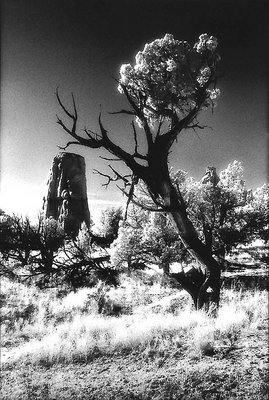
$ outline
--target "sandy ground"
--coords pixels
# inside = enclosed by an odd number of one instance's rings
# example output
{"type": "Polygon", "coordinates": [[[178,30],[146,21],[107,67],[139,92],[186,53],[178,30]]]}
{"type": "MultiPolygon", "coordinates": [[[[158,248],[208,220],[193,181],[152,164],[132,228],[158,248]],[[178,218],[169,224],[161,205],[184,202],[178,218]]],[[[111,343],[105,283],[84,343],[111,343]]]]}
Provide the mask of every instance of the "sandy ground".
{"type": "Polygon", "coordinates": [[[139,352],[128,354],[115,354],[110,357],[103,356],[94,358],[86,364],[57,365],[50,367],[28,365],[24,363],[12,363],[16,354],[16,349],[8,350],[2,349],[2,400],[70,400],[86,400],[155,399],[182,399],[187,400],[214,399],[218,400],[225,399],[265,400],[269,398],[268,391],[268,320],[261,325],[239,337],[233,349],[221,349],[211,356],[203,356],[196,354],[186,353],[183,348],[172,354],[166,354],[161,356],[144,354],[139,352]]]}

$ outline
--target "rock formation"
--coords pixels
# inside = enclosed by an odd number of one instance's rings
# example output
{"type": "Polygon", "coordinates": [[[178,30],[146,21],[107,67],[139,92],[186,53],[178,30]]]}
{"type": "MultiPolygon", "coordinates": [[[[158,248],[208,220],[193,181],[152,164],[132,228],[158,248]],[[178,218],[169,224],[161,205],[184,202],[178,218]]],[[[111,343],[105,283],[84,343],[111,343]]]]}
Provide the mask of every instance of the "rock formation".
{"type": "Polygon", "coordinates": [[[205,172],[205,174],[201,180],[202,183],[205,184],[210,184],[214,187],[217,185],[220,180],[216,172],[216,168],[211,166],[208,166],[205,172]]]}
{"type": "Polygon", "coordinates": [[[52,217],[60,222],[63,226],[66,233],[73,236],[77,235],[82,222],[85,222],[88,227],[90,227],[90,214],[88,206],[86,181],[85,168],[85,158],[77,154],[61,152],[54,158],[48,182],[48,192],[47,196],[44,200],[44,214],[46,218],[52,217]]]}

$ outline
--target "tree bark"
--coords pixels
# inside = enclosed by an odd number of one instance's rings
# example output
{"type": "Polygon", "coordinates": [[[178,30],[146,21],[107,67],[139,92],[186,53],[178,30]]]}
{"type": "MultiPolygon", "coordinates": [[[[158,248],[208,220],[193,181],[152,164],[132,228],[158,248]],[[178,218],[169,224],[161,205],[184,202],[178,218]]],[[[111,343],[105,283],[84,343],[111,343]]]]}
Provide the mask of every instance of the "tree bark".
{"type": "Polygon", "coordinates": [[[215,303],[216,307],[219,305],[220,283],[220,268],[218,264],[211,254],[207,247],[202,243],[188,218],[182,214],[180,210],[170,213],[170,214],[178,229],[182,241],[190,254],[201,266],[204,276],[204,281],[202,282],[193,276],[193,280],[195,285],[194,296],[197,300],[195,302],[196,307],[200,310],[204,305],[208,308],[210,303],[215,303]],[[196,289],[198,286],[198,292],[196,296],[196,289]]]}
{"type": "Polygon", "coordinates": [[[198,263],[200,271],[198,274],[193,272],[190,277],[184,274],[179,274],[176,278],[183,288],[191,293],[196,309],[207,308],[211,305],[218,307],[219,303],[220,289],[220,274],[221,270],[220,266],[206,246],[199,238],[197,233],[192,223],[189,219],[183,198],[179,197],[170,179],[167,160],[160,156],[152,158],[149,170],[150,172],[144,179],[150,191],[156,195],[161,197],[163,201],[165,209],[176,226],[182,242],[189,253],[198,263]]]}

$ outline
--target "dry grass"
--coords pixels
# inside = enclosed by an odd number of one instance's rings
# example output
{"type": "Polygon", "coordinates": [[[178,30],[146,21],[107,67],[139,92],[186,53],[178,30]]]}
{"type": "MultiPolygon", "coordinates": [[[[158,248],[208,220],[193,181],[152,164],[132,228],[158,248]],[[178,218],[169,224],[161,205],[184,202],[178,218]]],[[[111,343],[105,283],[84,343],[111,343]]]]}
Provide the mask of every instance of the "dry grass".
{"type": "Polygon", "coordinates": [[[118,317],[97,315],[96,289],[83,289],[75,293],[71,293],[59,299],[56,291],[43,291],[8,282],[2,283],[2,293],[6,299],[2,312],[2,344],[17,345],[10,355],[9,362],[23,362],[42,365],[66,364],[74,362],[86,362],[98,356],[140,351],[147,356],[170,355],[182,348],[189,354],[196,353],[210,355],[232,348],[242,332],[257,326],[267,317],[268,309],[267,293],[265,291],[237,292],[230,290],[223,290],[221,305],[217,317],[213,318],[209,313],[193,310],[188,296],[184,291],[170,294],[158,284],[149,287],[126,279],[118,289],[111,289],[106,292],[107,301],[115,301],[124,307],[128,304],[129,313],[118,317]]]}
{"type": "Polygon", "coordinates": [[[143,400],[181,399],[188,400],[228,400],[232,399],[249,400],[267,399],[268,390],[266,369],[263,365],[267,350],[266,335],[268,312],[267,291],[247,291],[223,290],[219,312],[215,319],[208,313],[193,310],[189,296],[184,292],[164,288],[157,282],[151,285],[125,277],[118,288],[103,288],[102,296],[108,306],[115,303],[120,305],[122,314],[118,316],[108,315],[113,308],[104,308],[104,314],[98,314],[98,289],[84,289],[59,298],[56,290],[41,291],[5,280],[1,281],[2,322],[2,360],[2,400],[75,400],[128,400],[132,399],[143,400]]]}

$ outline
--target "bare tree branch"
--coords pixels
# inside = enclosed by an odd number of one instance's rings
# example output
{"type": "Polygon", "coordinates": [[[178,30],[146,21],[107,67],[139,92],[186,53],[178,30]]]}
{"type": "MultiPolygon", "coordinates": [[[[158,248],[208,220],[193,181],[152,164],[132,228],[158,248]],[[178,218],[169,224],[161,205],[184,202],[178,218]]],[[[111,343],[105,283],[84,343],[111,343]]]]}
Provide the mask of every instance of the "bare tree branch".
{"type": "Polygon", "coordinates": [[[74,113],[69,112],[62,102],[59,95],[58,89],[57,87],[56,95],[58,102],[62,109],[65,113],[72,121],[72,127],[68,128],[64,122],[57,116],[57,123],[70,135],[79,143],[85,146],[92,148],[99,148],[103,147],[112,154],[124,161],[127,166],[133,171],[141,173],[146,168],[135,161],[134,156],[130,154],[117,145],[109,139],[107,132],[102,123],[101,118],[101,111],[98,119],[101,135],[99,135],[94,132],[90,130],[84,129],[84,132],[87,134],[88,138],[84,138],[76,133],[77,119],[77,111],[75,103],[74,96],[72,95],[74,113]]]}
{"type": "Polygon", "coordinates": [[[74,117],[77,121],[78,116],[76,106],[74,97],[73,93],[71,93],[73,106],[74,113],[74,117]]]}
{"type": "Polygon", "coordinates": [[[82,143],[74,141],[71,141],[67,143],[66,146],[63,147],[58,145],[56,146],[61,150],[65,150],[71,145],[82,145],[82,143]]]}
{"type": "Polygon", "coordinates": [[[123,160],[125,163],[134,173],[139,172],[139,174],[143,174],[143,170],[147,167],[145,167],[139,164],[135,161],[134,156],[124,150],[119,146],[117,145],[108,138],[107,132],[102,123],[101,118],[101,112],[98,119],[100,128],[101,131],[103,147],[107,149],[110,153],[123,160]]]}
{"type": "Polygon", "coordinates": [[[100,158],[107,161],[114,161],[112,162],[117,161],[121,161],[121,162],[123,161],[119,158],[110,158],[102,156],[99,156],[99,158],[100,158]]]}
{"type": "Polygon", "coordinates": [[[137,134],[135,126],[133,119],[131,123],[131,124],[133,131],[135,143],[135,152],[133,153],[138,154],[138,147],[137,134]]]}
{"type": "Polygon", "coordinates": [[[115,175],[118,179],[118,180],[122,180],[124,182],[125,186],[131,185],[130,184],[130,182],[128,178],[130,178],[132,175],[131,174],[125,175],[124,176],[120,174],[110,165],[109,164],[109,168],[113,171],[115,175]]]}
{"type": "Polygon", "coordinates": [[[136,115],[134,111],[128,110],[126,110],[122,109],[122,110],[114,112],[108,112],[108,114],[112,115],[121,114],[125,114],[134,116],[136,115]]]}
{"type": "Polygon", "coordinates": [[[129,204],[132,199],[134,196],[134,191],[135,187],[138,183],[140,178],[133,174],[132,176],[132,180],[130,189],[128,194],[128,198],[125,211],[124,222],[127,218],[127,216],[129,204]]]}
{"type": "Polygon", "coordinates": [[[156,135],[157,138],[160,134],[162,125],[163,125],[163,120],[161,119],[159,123],[156,135]]]}
{"type": "MultiPolygon", "coordinates": [[[[57,86],[56,92],[56,96],[59,104],[66,114],[72,119],[74,118],[73,114],[70,113],[63,104],[60,98],[59,93],[59,89],[57,86]]],[[[74,105],[74,98],[72,93],[73,103],[74,105]]]]}
{"type": "Polygon", "coordinates": [[[156,208],[150,207],[144,204],[139,202],[132,197],[132,198],[129,197],[129,193],[128,193],[122,188],[117,185],[118,189],[126,196],[131,199],[130,200],[130,201],[137,206],[142,208],[143,209],[147,211],[158,212],[167,212],[170,211],[163,206],[162,208],[156,208]]]}
{"type": "Polygon", "coordinates": [[[111,176],[111,175],[103,173],[96,169],[92,170],[95,171],[93,172],[100,175],[101,176],[106,178],[108,182],[101,185],[107,188],[108,186],[111,182],[115,182],[120,180],[123,181],[124,185],[124,187],[128,187],[126,186],[130,185],[130,181],[131,180],[127,179],[131,177],[131,175],[124,175],[124,176],[120,174],[110,165],[109,164],[109,168],[113,171],[114,175],[114,177],[111,176]]]}
{"type": "Polygon", "coordinates": [[[153,144],[153,137],[146,118],[142,110],[137,106],[135,102],[132,98],[127,89],[126,86],[125,86],[121,84],[121,86],[128,101],[134,110],[135,112],[135,116],[136,114],[143,124],[144,129],[149,147],[153,144]]]}
{"type": "Polygon", "coordinates": [[[73,114],[67,110],[67,109],[63,104],[61,100],[59,94],[58,89],[57,87],[56,94],[56,95],[58,102],[62,109],[69,118],[73,121],[72,126],[71,128],[68,128],[58,116],[59,115],[56,115],[57,119],[57,123],[70,135],[75,139],[77,140],[77,142],[83,145],[94,148],[97,148],[102,146],[102,140],[98,140],[90,136],[89,135],[89,139],[86,139],[78,135],[77,134],[76,132],[78,116],[77,115],[77,111],[73,94],[72,95],[73,108],[74,112],[73,114]]]}
{"type": "Polygon", "coordinates": [[[102,138],[101,135],[100,135],[97,133],[89,129],[88,130],[85,126],[84,131],[90,139],[99,140],[103,139],[102,138]]]}
{"type": "Polygon", "coordinates": [[[138,158],[143,160],[147,160],[147,156],[145,156],[139,153],[138,150],[138,146],[137,133],[134,121],[132,121],[131,124],[133,132],[135,144],[135,150],[132,156],[135,158],[138,158]]]}

